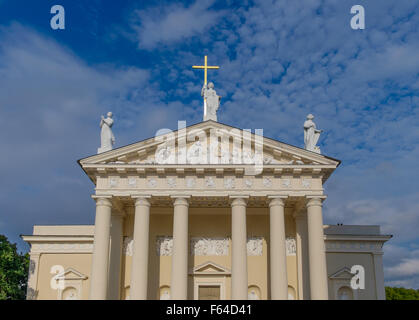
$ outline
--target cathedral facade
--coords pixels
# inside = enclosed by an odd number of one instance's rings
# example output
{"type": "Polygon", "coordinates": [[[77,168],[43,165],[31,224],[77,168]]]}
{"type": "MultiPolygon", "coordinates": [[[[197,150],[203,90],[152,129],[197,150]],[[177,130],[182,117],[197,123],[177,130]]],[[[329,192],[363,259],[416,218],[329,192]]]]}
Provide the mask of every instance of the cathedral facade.
{"type": "Polygon", "coordinates": [[[174,299],[178,300],[209,299],[252,299],[257,300],[276,299],[385,299],[382,257],[384,244],[391,236],[381,234],[379,226],[363,226],[323,225],[322,205],[326,198],[323,185],[340,164],[339,160],[210,120],[172,132],[82,159],[79,163],[94,185],[95,191],[92,197],[96,204],[95,226],[34,226],[33,234],[22,237],[31,245],[28,290],[28,299],[174,299]]]}

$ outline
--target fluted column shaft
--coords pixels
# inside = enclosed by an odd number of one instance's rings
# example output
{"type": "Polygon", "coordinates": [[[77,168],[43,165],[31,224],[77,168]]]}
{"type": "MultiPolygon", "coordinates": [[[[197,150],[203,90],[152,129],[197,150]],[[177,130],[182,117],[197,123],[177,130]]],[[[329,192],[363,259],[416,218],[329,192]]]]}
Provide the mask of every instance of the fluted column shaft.
{"type": "Polygon", "coordinates": [[[134,223],[133,252],[131,274],[130,297],[131,300],[143,300],[147,299],[148,275],[149,240],[150,203],[146,197],[138,197],[135,202],[135,212],[134,223]]]}
{"type": "Polygon", "coordinates": [[[237,198],[232,201],[232,272],[231,276],[232,280],[232,300],[246,300],[248,297],[248,285],[247,262],[247,239],[246,216],[246,201],[242,198],[237,198]]]}
{"type": "Polygon", "coordinates": [[[102,197],[96,199],[96,214],[95,221],[94,244],[92,262],[90,288],[90,300],[104,300],[107,298],[108,276],[109,255],[110,239],[111,212],[112,206],[110,199],[102,197]]]}
{"type": "Polygon", "coordinates": [[[287,300],[288,298],[287,262],[286,254],[285,231],[284,200],[278,197],[272,199],[269,204],[270,210],[270,258],[271,300],[287,300]]]}
{"type": "Polygon", "coordinates": [[[171,298],[174,300],[187,300],[188,275],[188,212],[189,206],[188,199],[184,197],[177,197],[174,201],[173,239],[172,271],[171,276],[171,298]]]}
{"type": "Polygon", "coordinates": [[[309,250],[310,289],[310,296],[312,300],[328,300],[328,288],[327,277],[326,258],[323,228],[322,209],[322,200],[319,196],[314,198],[309,198],[307,205],[308,236],[309,250]]]}

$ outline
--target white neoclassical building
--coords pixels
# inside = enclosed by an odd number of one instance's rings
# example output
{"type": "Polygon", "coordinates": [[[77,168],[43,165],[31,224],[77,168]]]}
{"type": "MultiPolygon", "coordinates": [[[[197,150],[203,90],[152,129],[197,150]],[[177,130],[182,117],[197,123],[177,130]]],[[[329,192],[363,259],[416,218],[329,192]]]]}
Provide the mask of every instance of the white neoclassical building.
{"type": "Polygon", "coordinates": [[[318,299],[385,299],[382,257],[382,246],[391,236],[381,234],[379,226],[323,225],[322,206],[327,197],[324,193],[324,185],[341,161],[332,158],[210,120],[116,149],[82,159],[78,163],[96,187],[92,199],[96,202],[95,226],[34,226],[33,235],[22,236],[31,246],[31,256],[28,299],[318,299]],[[357,274],[364,285],[357,288],[350,284],[354,277],[353,266],[361,266],[363,271],[357,274]]]}

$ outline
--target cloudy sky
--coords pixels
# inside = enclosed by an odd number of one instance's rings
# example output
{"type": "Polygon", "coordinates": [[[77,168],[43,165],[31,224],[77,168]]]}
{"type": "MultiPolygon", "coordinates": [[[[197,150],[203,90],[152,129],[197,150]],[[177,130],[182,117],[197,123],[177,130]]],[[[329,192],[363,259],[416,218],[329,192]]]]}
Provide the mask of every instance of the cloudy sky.
{"type": "Polygon", "coordinates": [[[220,122],[243,128],[263,128],[265,135],[298,146],[303,146],[303,123],[308,113],[313,113],[318,127],[324,130],[320,143],[323,153],[342,160],[342,164],[326,184],[325,224],[380,224],[383,233],[395,235],[385,246],[384,254],[386,284],[419,288],[419,56],[419,2],[415,0],[383,0],[379,1],[341,0],[221,1],[207,0],[182,2],[168,1],[134,1],[66,0],[54,1],[0,0],[0,178],[0,234],[5,234],[23,250],[29,249],[19,238],[19,234],[31,234],[33,224],[93,224],[94,218],[93,185],[76,163],[78,159],[94,154],[99,146],[99,117],[111,109],[115,115],[114,131],[118,147],[152,136],[160,128],[176,128],[178,120],[186,120],[188,125],[202,121],[202,104],[200,94],[203,78],[202,71],[192,70],[191,65],[202,64],[204,55],[208,55],[210,64],[221,65],[221,70],[210,72],[209,79],[214,82],[218,93],[223,97],[219,115],[220,122]],[[351,7],[358,4],[365,6],[366,29],[361,31],[350,29],[351,7]],[[66,11],[66,30],[52,30],[50,8],[56,4],[62,4],[66,11]]]}

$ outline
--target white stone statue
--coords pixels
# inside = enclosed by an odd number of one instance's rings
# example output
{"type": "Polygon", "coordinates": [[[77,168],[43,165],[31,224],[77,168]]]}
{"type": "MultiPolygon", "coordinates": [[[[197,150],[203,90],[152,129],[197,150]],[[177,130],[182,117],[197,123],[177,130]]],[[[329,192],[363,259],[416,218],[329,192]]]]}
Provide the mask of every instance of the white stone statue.
{"type": "Polygon", "coordinates": [[[304,124],[304,139],[305,149],[314,152],[321,154],[320,147],[316,146],[320,136],[321,131],[323,130],[317,130],[316,127],[315,123],[313,122],[314,116],[311,114],[307,115],[307,119],[304,124]]]}
{"type": "Polygon", "coordinates": [[[113,125],[114,121],[112,118],[113,115],[111,111],[107,113],[107,117],[106,120],[102,114],[100,125],[101,129],[101,146],[98,150],[98,154],[101,153],[112,150],[113,146],[115,142],[115,138],[111,129],[113,125]]]}
{"type": "Polygon", "coordinates": [[[206,104],[206,108],[204,113],[204,117],[203,121],[211,120],[216,121],[217,121],[217,111],[219,108],[221,97],[217,95],[215,90],[214,89],[214,84],[210,81],[206,86],[205,83],[201,91],[201,94],[206,104]]]}

